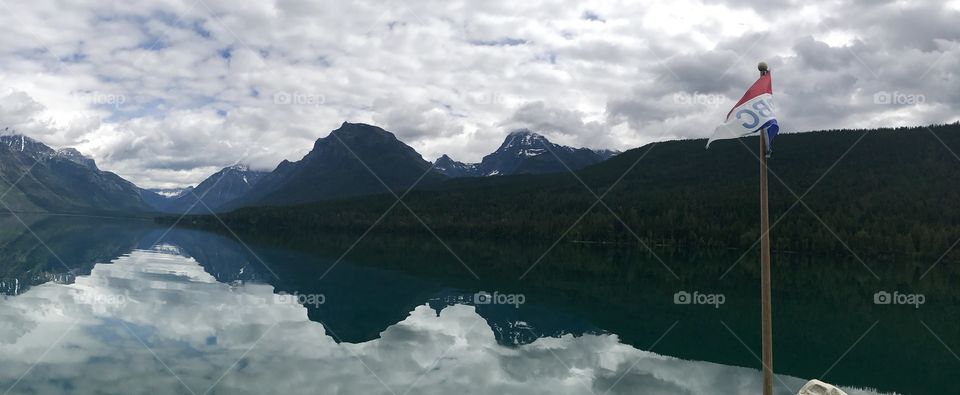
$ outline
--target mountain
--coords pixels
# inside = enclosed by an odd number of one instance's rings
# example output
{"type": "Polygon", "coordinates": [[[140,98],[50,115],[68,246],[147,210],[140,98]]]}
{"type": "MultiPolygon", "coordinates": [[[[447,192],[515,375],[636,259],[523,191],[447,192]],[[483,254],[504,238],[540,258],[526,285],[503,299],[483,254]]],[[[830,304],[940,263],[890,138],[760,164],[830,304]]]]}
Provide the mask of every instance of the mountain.
{"type": "Polygon", "coordinates": [[[77,275],[88,275],[95,264],[110,261],[136,247],[139,239],[156,226],[146,221],[109,217],[98,217],[65,215],[23,214],[16,216],[0,215],[0,250],[4,257],[0,270],[0,300],[3,294],[12,295],[21,294],[31,287],[48,281],[71,282],[77,275]],[[38,243],[38,239],[43,240],[44,246],[38,243]]]}
{"type": "Polygon", "coordinates": [[[484,157],[479,164],[470,164],[454,161],[447,154],[438,159],[434,167],[438,173],[451,177],[468,177],[521,174],[541,174],[562,172],[579,169],[605,160],[619,153],[609,150],[593,150],[585,148],[576,148],[554,144],[542,135],[524,129],[510,133],[496,151],[484,157]]]}
{"type": "MultiPolygon", "coordinates": [[[[441,237],[499,238],[511,240],[582,241],[637,244],[638,237],[648,244],[688,249],[735,249],[747,252],[758,238],[758,139],[752,137],[720,142],[704,151],[704,140],[664,141],[637,148],[577,172],[578,179],[567,173],[505,177],[459,178],[410,193],[403,201],[441,237]],[[603,197],[603,206],[581,181],[603,197]]],[[[770,215],[776,225],[771,234],[773,251],[884,257],[899,256],[937,259],[945,251],[951,252],[942,259],[960,262],[960,250],[950,248],[960,233],[960,173],[954,152],[960,152],[960,123],[927,127],[862,130],[842,130],[780,134],[770,161],[770,215]]],[[[376,222],[375,232],[407,235],[424,233],[423,225],[405,210],[396,210],[380,218],[396,199],[384,195],[352,200],[321,202],[285,210],[267,207],[238,211],[221,217],[233,230],[265,232],[361,232],[376,222]]],[[[214,227],[220,222],[200,217],[195,224],[214,227]]]]}
{"type": "Polygon", "coordinates": [[[224,168],[209,177],[193,188],[186,188],[177,195],[172,197],[169,203],[163,207],[161,211],[180,213],[206,213],[211,210],[216,211],[226,203],[246,194],[254,188],[262,178],[269,173],[252,170],[247,166],[238,164],[224,168]]]}
{"type": "Polygon", "coordinates": [[[60,212],[67,213],[106,213],[110,212],[141,213],[153,211],[141,196],[140,188],[115,174],[98,169],[94,161],[72,148],[56,150],[38,141],[22,135],[2,135],[0,139],[0,191],[4,194],[2,211],[60,212]]]}
{"type": "Polygon", "coordinates": [[[605,160],[609,159],[613,157],[622,153],[622,151],[606,149],[593,149],[592,151],[599,155],[600,156],[602,161],[605,160]]]}
{"type": "Polygon", "coordinates": [[[141,188],[139,191],[141,198],[145,203],[155,211],[162,212],[166,212],[166,208],[172,200],[168,197],[160,194],[154,190],[141,188]]]}
{"type": "Polygon", "coordinates": [[[474,177],[481,176],[479,164],[473,163],[470,164],[456,161],[445,154],[434,163],[434,171],[449,177],[474,177]]]}
{"type": "Polygon", "coordinates": [[[225,205],[224,210],[246,206],[277,205],[287,205],[363,195],[386,193],[384,184],[394,191],[404,190],[422,178],[420,185],[427,185],[443,180],[443,175],[427,172],[431,164],[412,148],[397,139],[395,135],[381,128],[365,124],[345,122],[328,136],[317,140],[312,150],[298,162],[284,161],[272,172],[264,177],[256,187],[247,194],[225,205]]]}
{"type": "Polygon", "coordinates": [[[141,197],[147,204],[155,210],[161,212],[169,212],[168,209],[171,204],[178,198],[190,192],[194,189],[193,185],[185,188],[167,188],[141,189],[141,197]]]}
{"type": "Polygon", "coordinates": [[[188,193],[195,188],[192,186],[181,188],[152,188],[147,190],[165,198],[174,199],[178,198],[188,193]]]}
{"type": "Polygon", "coordinates": [[[85,167],[92,170],[97,170],[97,168],[94,160],[81,154],[79,151],[73,148],[65,148],[57,151],[56,155],[62,158],[85,167]]]}

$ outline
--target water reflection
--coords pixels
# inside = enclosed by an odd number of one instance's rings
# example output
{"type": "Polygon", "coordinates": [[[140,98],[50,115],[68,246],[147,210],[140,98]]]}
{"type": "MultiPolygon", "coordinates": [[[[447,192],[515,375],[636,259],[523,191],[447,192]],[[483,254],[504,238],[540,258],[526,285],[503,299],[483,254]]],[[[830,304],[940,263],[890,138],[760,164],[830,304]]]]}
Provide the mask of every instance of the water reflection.
{"type": "MultiPolygon", "coordinates": [[[[17,389],[114,383],[129,391],[142,381],[145,388],[200,393],[230,370],[213,392],[254,390],[277,384],[277,391],[306,392],[300,384],[322,393],[386,392],[377,376],[399,395],[425,370],[430,371],[411,394],[453,388],[451,383],[489,385],[472,392],[537,393],[536,383],[559,392],[617,391],[647,393],[749,393],[755,386],[759,332],[755,267],[743,264],[718,281],[735,258],[662,254],[683,280],[679,281],[640,249],[559,245],[522,283],[515,280],[547,247],[449,239],[448,243],[484,280],[478,281],[435,239],[366,237],[343,261],[338,259],[356,238],[318,235],[307,241],[287,241],[244,235],[244,244],[225,234],[157,226],[149,222],[82,218],[23,218],[50,249],[14,221],[0,233],[0,275],[7,299],[0,301],[0,352],[11,357],[0,360],[0,391],[27,372],[17,389]],[[672,297],[679,290],[724,293],[727,302],[722,307],[674,305],[672,297]],[[523,294],[527,302],[520,307],[493,304],[472,306],[474,293],[481,290],[523,294]],[[324,295],[324,304],[276,303],[275,294],[324,295]],[[291,370],[263,383],[249,383],[242,376],[269,373],[258,361],[291,370]],[[35,369],[27,370],[74,320],[78,323],[35,369]],[[357,371],[334,373],[334,363],[357,371]],[[62,353],[68,364],[52,354],[62,353]]],[[[777,258],[775,313],[777,371],[786,374],[778,385],[783,394],[797,391],[803,378],[823,377],[837,384],[878,388],[885,393],[933,394],[956,393],[958,383],[950,377],[955,359],[926,326],[952,348],[960,337],[952,312],[959,303],[953,288],[958,268],[943,264],[923,282],[914,281],[927,267],[915,264],[869,262],[884,282],[877,282],[859,263],[777,258]],[[872,294],[881,289],[908,291],[904,284],[919,284],[929,303],[920,309],[873,305],[872,294]]]]}
{"type": "MultiPolygon", "coordinates": [[[[456,392],[530,394],[601,393],[622,394],[754,394],[760,374],[754,370],[704,362],[686,361],[642,351],[619,342],[615,334],[548,337],[515,347],[500,346],[488,322],[469,305],[444,306],[439,312],[427,305],[416,306],[401,321],[387,327],[377,339],[355,344],[337,342],[337,335],[308,318],[306,308],[276,297],[274,286],[248,282],[238,286],[220,282],[193,258],[182,256],[183,248],[165,244],[151,250],[136,250],[107,264],[97,264],[87,276],[78,276],[72,284],[45,283],[0,304],[4,358],[0,365],[0,385],[13,387],[17,393],[93,392],[122,393],[342,393],[385,394],[416,393],[447,394],[456,392]]],[[[798,388],[803,381],[790,377],[780,377],[786,387],[798,388]]]]}
{"type": "Polygon", "coordinates": [[[17,217],[0,213],[0,294],[14,295],[25,291],[34,285],[50,281],[69,283],[74,276],[87,274],[96,263],[107,262],[132,249],[140,242],[145,234],[157,227],[148,221],[85,217],[35,215],[22,214],[17,217]],[[38,238],[44,243],[37,242],[38,238]]]}

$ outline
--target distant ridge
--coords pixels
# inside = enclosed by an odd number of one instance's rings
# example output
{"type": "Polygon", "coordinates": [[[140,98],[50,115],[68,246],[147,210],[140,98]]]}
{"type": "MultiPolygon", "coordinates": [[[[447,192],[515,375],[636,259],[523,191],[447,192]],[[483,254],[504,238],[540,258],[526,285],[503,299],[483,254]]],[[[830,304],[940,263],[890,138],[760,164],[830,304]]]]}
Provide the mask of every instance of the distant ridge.
{"type": "Polygon", "coordinates": [[[224,204],[244,195],[253,189],[262,178],[269,173],[265,172],[252,170],[246,165],[238,164],[223,168],[203,181],[194,188],[188,188],[172,199],[161,210],[166,212],[187,213],[204,213],[215,212],[221,209],[224,204]]]}
{"type": "Polygon", "coordinates": [[[576,170],[606,160],[619,152],[608,150],[593,150],[585,148],[575,148],[552,143],[546,137],[526,129],[510,132],[496,151],[484,157],[480,163],[464,163],[455,161],[446,155],[441,156],[434,167],[437,172],[450,177],[472,177],[523,174],[542,174],[576,170]]]}

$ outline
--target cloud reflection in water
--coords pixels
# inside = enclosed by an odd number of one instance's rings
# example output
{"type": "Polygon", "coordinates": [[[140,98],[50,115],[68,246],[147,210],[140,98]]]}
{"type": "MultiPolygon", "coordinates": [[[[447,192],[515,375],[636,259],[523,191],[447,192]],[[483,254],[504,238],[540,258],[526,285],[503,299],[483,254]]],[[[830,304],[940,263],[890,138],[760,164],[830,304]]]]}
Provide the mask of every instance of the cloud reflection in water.
{"type": "MultiPolygon", "coordinates": [[[[436,394],[466,393],[515,394],[754,394],[761,378],[757,370],[666,357],[621,344],[616,335],[596,335],[548,337],[517,347],[499,346],[490,327],[472,306],[457,305],[444,308],[438,316],[427,304],[417,307],[402,321],[386,329],[378,339],[356,344],[338,343],[322,324],[310,321],[303,305],[278,302],[272,286],[264,284],[231,285],[218,282],[193,259],[179,255],[177,249],[165,247],[152,250],[137,250],[110,263],[97,265],[88,276],[79,276],[73,284],[46,283],[0,302],[0,388],[5,390],[16,383],[12,393],[195,393],[209,393],[436,394]],[[42,356],[41,364],[31,367],[42,356]]],[[[778,382],[778,393],[789,394],[802,386],[804,379],[780,377],[789,390],[778,382]]],[[[873,393],[848,389],[851,395],[873,393]]]]}

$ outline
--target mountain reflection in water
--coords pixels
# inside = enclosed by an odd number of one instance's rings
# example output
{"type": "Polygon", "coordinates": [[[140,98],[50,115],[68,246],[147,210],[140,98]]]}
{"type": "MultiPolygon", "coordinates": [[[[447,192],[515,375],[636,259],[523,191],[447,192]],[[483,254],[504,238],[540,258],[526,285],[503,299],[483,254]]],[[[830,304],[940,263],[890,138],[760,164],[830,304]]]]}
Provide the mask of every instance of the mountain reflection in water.
{"type": "MultiPolygon", "coordinates": [[[[0,392],[16,383],[12,394],[46,386],[64,391],[90,381],[111,387],[100,392],[123,392],[143,386],[143,392],[203,392],[227,372],[212,392],[255,392],[265,388],[236,377],[268,373],[257,362],[266,359],[279,366],[308,357],[313,359],[267,383],[284,391],[288,374],[301,374],[305,383],[335,377],[307,388],[292,385],[288,392],[352,393],[369,390],[345,373],[331,373],[339,363],[379,386],[380,378],[399,394],[416,381],[415,393],[454,388],[471,392],[537,392],[539,383],[575,384],[555,391],[613,393],[643,389],[647,393],[749,393],[758,374],[759,309],[756,265],[742,263],[718,280],[738,257],[705,252],[663,251],[657,258],[638,248],[560,243],[523,281],[516,280],[549,246],[453,238],[445,240],[458,257],[434,239],[372,234],[340,259],[356,240],[356,236],[317,234],[298,239],[243,234],[241,241],[221,233],[158,225],[148,221],[79,217],[20,215],[23,222],[0,214],[0,392]],[[725,294],[724,306],[676,305],[673,296],[680,290],[725,294]],[[477,291],[523,294],[526,302],[520,306],[474,303],[477,291]],[[282,294],[321,295],[325,303],[298,305],[282,294]],[[354,362],[324,363],[336,349],[347,353],[354,362]],[[78,342],[95,340],[101,352],[83,351],[78,342]],[[78,324],[57,341],[74,318],[78,324]],[[479,281],[465,269],[464,262],[477,272],[479,281]],[[681,277],[672,277],[662,262],[681,277]]],[[[960,335],[953,312],[960,301],[952,286],[960,271],[955,265],[942,264],[924,281],[915,280],[930,262],[869,262],[882,281],[877,281],[859,262],[831,257],[778,256],[775,277],[775,337],[779,393],[795,393],[802,381],[788,377],[820,378],[848,387],[879,388],[879,393],[926,394],[957,393],[949,367],[957,361],[944,345],[955,348],[960,335]],[[873,304],[872,295],[879,290],[924,293],[928,303],[921,308],[873,304]]]]}

